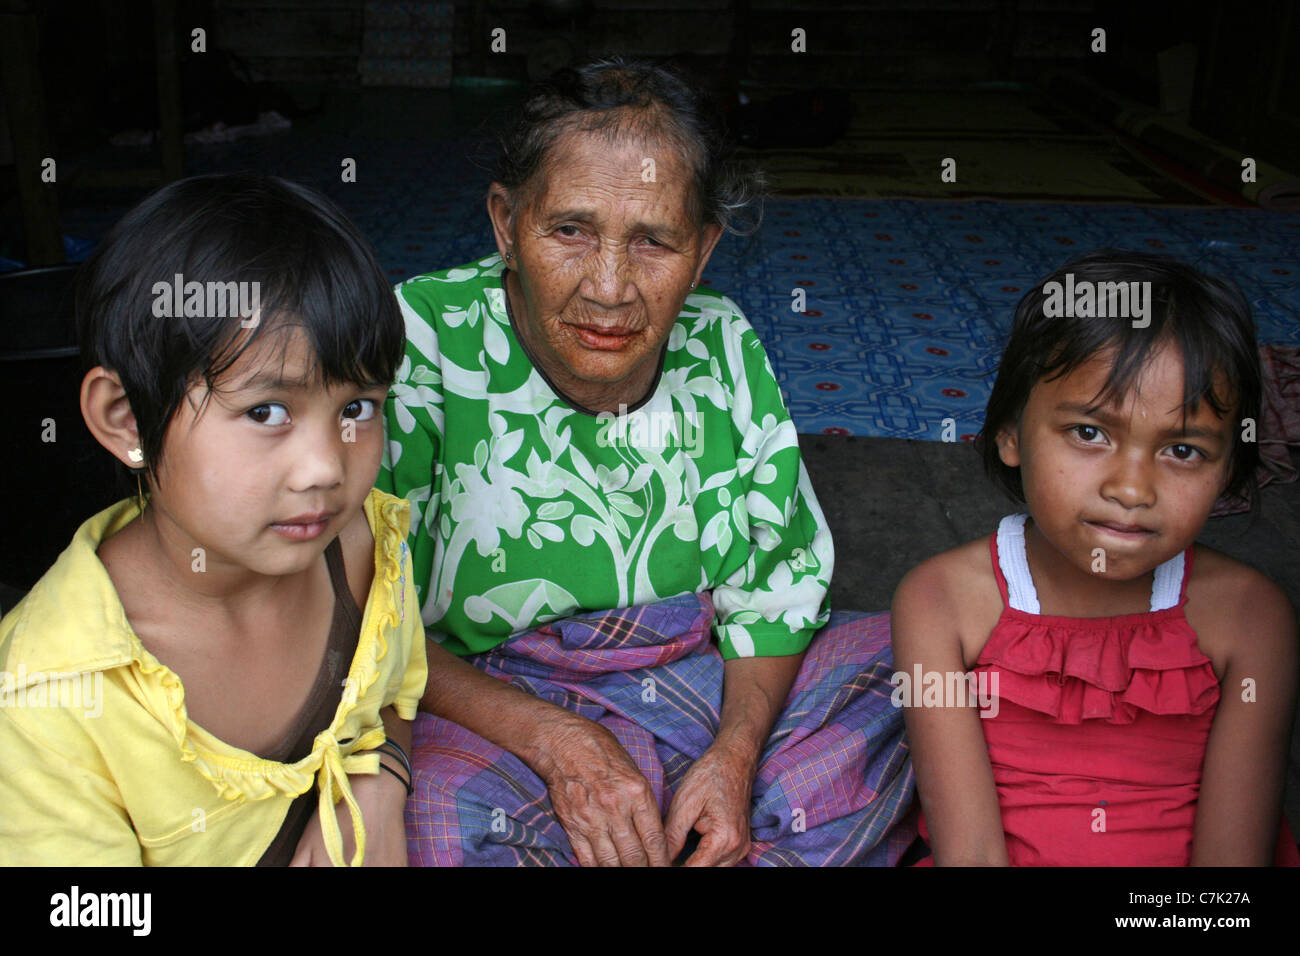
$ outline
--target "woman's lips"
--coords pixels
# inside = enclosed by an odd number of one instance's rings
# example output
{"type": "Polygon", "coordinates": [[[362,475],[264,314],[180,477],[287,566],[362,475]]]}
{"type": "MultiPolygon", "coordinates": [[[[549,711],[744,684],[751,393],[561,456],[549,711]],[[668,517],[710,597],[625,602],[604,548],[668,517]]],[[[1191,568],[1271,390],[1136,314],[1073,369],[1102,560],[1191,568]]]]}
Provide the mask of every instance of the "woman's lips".
{"type": "Polygon", "coordinates": [[[633,338],[637,333],[633,331],[604,328],[597,326],[573,325],[572,328],[582,342],[589,347],[596,349],[615,351],[623,349],[633,338]]]}

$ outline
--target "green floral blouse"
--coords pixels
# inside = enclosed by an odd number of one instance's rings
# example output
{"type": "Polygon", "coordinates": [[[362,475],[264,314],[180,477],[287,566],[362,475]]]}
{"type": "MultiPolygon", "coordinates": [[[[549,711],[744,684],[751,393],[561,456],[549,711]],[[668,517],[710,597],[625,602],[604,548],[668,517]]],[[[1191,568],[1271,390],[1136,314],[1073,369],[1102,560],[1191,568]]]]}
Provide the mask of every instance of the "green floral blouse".
{"type": "Polygon", "coordinates": [[[716,633],[724,658],[800,653],[829,617],[827,590],[835,561],[832,540],[799,453],[797,437],[764,350],[736,303],[706,288],[689,295],[668,340],[660,375],[648,400],[620,414],[580,411],[561,398],[530,361],[513,330],[502,286],[503,261],[495,254],[472,264],[414,277],[396,287],[407,333],[406,353],[385,406],[387,441],[378,487],[412,502],[410,546],[422,619],[429,634],[458,655],[481,652],[539,624],[585,611],[606,610],[709,589],[717,611],[716,633]]]}

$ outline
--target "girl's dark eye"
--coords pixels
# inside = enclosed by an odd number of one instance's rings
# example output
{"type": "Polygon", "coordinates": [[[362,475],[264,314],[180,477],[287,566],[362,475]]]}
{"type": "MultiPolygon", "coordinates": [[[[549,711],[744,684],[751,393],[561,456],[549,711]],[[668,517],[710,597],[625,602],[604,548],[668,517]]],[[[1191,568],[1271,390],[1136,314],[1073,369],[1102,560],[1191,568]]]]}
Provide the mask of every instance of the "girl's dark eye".
{"type": "Polygon", "coordinates": [[[248,417],[260,424],[275,425],[280,425],[288,422],[287,410],[281,405],[277,403],[269,403],[254,407],[247,412],[248,417]]]}
{"type": "Polygon", "coordinates": [[[1095,426],[1082,424],[1073,426],[1072,429],[1081,440],[1088,443],[1095,443],[1095,441],[1101,434],[1100,429],[1095,426]]]}
{"type": "Polygon", "coordinates": [[[1202,454],[1198,448],[1185,444],[1177,444],[1171,447],[1171,451],[1176,459],[1183,461],[1189,461],[1202,454]]]}
{"type": "Polygon", "coordinates": [[[360,398],[350,402],[343,408],[343,418],[361,421],[366,421],[374,418],[378,408],[378,403],[374,399],[360,398]]]}

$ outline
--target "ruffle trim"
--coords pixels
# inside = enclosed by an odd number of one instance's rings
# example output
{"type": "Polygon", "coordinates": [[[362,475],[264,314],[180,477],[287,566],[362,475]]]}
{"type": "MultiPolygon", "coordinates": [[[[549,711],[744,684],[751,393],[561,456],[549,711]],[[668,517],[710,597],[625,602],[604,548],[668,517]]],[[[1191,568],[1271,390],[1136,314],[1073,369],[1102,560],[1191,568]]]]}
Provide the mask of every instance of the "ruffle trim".
{"type": "MultiPolygon", "coordinates": [[[[323,763],[337,755],[347,772],[376,772],[374,755],[342,754],[333,733],[340,729],[337,716],[330,729],[317,736],[311,754],[294,764],[284,764],[254,756],[248,757],[189,722],[180,678],[140,645],[136,660],[143,682],[153,684],[170,712],[169,728],[186,762],[191,762],[225,799],[263,800],[281,794],[295,798],[311,788],[323,763]]],[[[364,611],[358,646],[348,677],[359,681],[355,700],[360,700],[380,676],[379,665],[389,650],[385,632],[398,626],[404,618],[405,590],[410,584],[403,576],[410,505],[404,500],[374,489],[364,503],[371,517],[376,549],[376,572],[364,611]]],[[[383,741],[381,732],[377,741],[368,743],[371,734],[350,742],[355,752],[383,741]]],[[[343,701],[339,706],[354,709],[356,704],[343,701]]],[[[332,795],[337,797],[340,789],[336,780],[332,795]]]]}
{"type": "Polygon", "coordinates": [[[1210,660],[1198,650],[1195,632],[1180,614],[1146,622],[1126,622],[1124,626],[1081,629],[1049,623],[1032,623],[1004,613],[973,671],[989,673],[989,694],[1053,717],[1057,723],[1077,724],[1085,720],[1100,720],[1115,724],[1131,724],[1141,710],[1156,715],[1202,715],[1216,708],[1221,691],[1210,660]]]}

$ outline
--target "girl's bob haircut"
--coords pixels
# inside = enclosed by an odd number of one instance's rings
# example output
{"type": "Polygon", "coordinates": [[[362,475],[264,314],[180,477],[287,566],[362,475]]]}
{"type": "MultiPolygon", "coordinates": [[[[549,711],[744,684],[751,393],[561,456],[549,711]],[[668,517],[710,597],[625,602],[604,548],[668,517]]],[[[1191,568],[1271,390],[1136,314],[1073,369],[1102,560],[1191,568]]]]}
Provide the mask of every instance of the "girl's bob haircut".
{"type": "Polygon", "coordinates": [[[139,430],[145,470],[154,480],[167,426],[194,385],[206,383],[205,404],[217,380],[246,350],[269,332],[302,329],[314,355],[313,376],[325,385],[353,382],[368,387],[391,383],[405,347],[404,325],[394,294],[365,238],[333,202],[305,187],[269,175],[231,174],[190,177],[160,188],[131,210],[111,229],[78,274],[75,310],[83,373],[98,365],[118,373],[139,430]],[[251,317],[240,309],[252,301],[260,307],[251,317]]]}
{"type": "Polygon", "coordinates": [[[1122,400],[1136,383],[1149,357],[1169,342],[1181,355],[1185,372],[1183,410],[1195,412],[1203,399],[1218,414],[1235,418],[1227,493],[1255,505],[1254,478],[1259,459],[1258,443],[1242,440],[1241,421],[1261,419],[1261,375],[1255,332],[1248,303],[1235,283],[1203,273],[1173,258],[1136,251],[1102,249],[1064,265],[1035,286],[1020,300],[976,444],[989,476],[1015,501],[1024,502],[1020,470],[1002,463],[995,438],[1000,430],[1018,424],[1034,384],[1066,375],[1101,353],[1113,353],[1108,382],[1094,399],[1095,407],[1122,400]],[[1133,318],[1043,314],[1049,282],[1077,289],[1083,284],[1150,282],[1149,325],[1134,328],[1133,318]]]}

